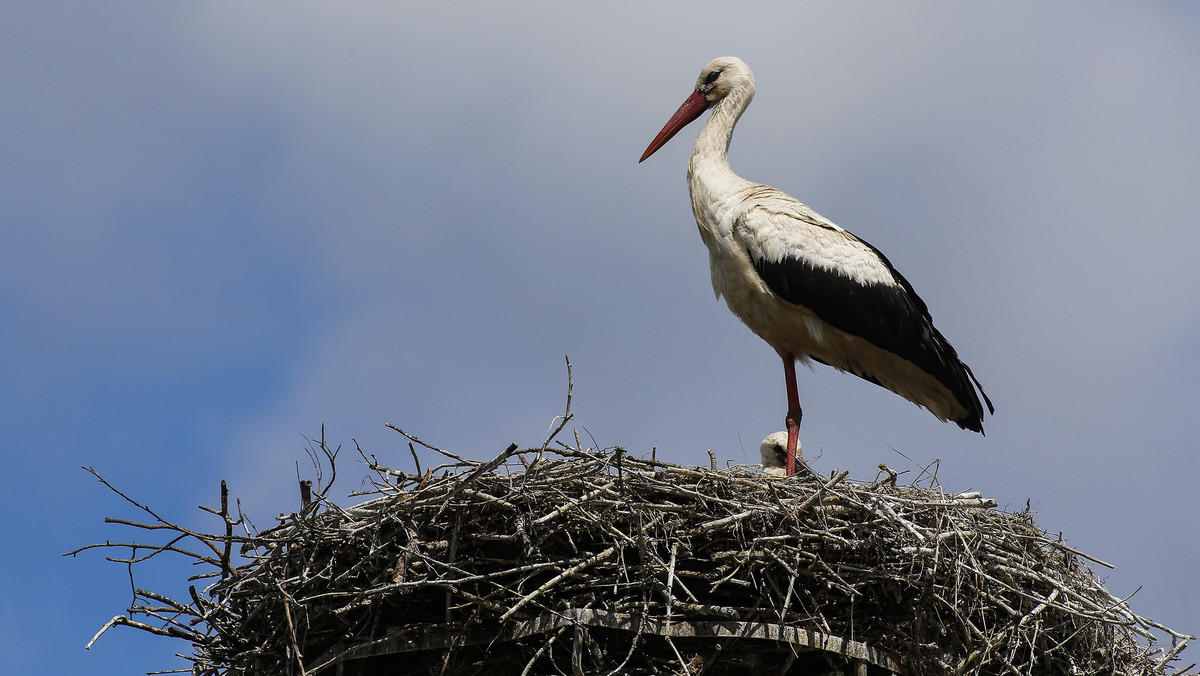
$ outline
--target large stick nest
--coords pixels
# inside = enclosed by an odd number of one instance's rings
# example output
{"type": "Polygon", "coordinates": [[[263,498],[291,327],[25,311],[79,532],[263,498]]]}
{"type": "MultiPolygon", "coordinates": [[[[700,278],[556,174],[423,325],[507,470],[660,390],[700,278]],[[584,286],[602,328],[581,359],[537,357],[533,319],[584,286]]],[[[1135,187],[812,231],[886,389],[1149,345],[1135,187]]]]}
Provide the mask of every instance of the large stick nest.
{"type": "Polygon", "coordinates": [[[234,534],[235,522],[223,503],[224,533],[207,535],[175,527],[181,536],[203,541],[202,553],[183,551],[178,538],[156,550],[182,552],[212,566],[213,584],[184,603],[141,589],[134,607],[105,626],[124,624],[192,641],[194,674],[736,674],[1183,674],[1172,667],[1189,638],[1136,615],[1095,578],[1080,553],[1035,526],[1030,512],[1008,513],[977,494],[945,494],[931,478],[922,485],[896,485],[895,476],[871,483],[853,482],[845,474],[781,478],[739,465],[718,471],[575,447],[509,450],[487,464],[460,459],[425,472],[408,473],[368,460],[376,475],[367,501],[346,509],[318,497],[269,531],[234,534]],[[230,546],[241,546],[243,566],[231,561],[230,546]]]}

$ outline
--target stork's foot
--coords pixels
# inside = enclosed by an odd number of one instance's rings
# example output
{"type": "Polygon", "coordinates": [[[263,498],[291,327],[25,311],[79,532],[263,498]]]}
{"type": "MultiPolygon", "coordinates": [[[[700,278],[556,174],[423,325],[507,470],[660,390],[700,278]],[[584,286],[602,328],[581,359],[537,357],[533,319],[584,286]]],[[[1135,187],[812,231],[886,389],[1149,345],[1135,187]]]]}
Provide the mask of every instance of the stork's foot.
{"type": "Polygon", "coordinates": [[[795,359],[793,354],[782,354],[785,371],[785,380],[788,402],[788,410],[785,420],[788,437],[786,452],[786,476],[794,476],[798,447],[798,436],[802,415],[802,411],[799,401],[795,370],[795,359]]]}
{"type": "Polygon", "coordinates": [[[786,462],[786,476],[793,476],[795,472],[799,446],[798,438],[800,422],[802,415],[801,411],[798,407],[789,411],[785,420],[787,431],[786,462]]]}

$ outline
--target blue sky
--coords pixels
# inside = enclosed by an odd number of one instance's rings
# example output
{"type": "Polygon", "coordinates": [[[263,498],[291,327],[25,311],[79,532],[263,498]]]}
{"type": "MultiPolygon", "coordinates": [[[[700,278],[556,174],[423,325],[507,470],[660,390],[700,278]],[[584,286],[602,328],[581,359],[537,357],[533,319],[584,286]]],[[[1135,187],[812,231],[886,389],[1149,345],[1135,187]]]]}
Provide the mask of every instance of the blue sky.
{"type": "MultiPolygon", "coordinates": [[[[701,66],[716,55],[739,55],[755,70],[759,93],[736,133],[730,158],[736,172],[783,189],[883,250],[928,303],[937,323],[981,380],[998,408],[983,437],[963,432],[881,389],[822,367],[798,373],[805,414],[802,443],[818,470],[846,469],[868,481],[881,461],[900,469],[941,459],[939,477],[949,490],[977,489],[1015,510],[1031,502],[1041,526],[1118,568],[1102,572],[1115,595],[1133,593],[1133,610],[1183,631],[1200,632],[1197,438],[1200,433],[1200,289],[1194,257],[1200,246],[1200,11],[1188,3],[791,3],[786,6],[694,2],[549,7],[520,3],[336,3],[62,3],[7,3],[0,11],[0,223],[0,424],[4,431],[9,518],[3,520],[0,672],[128,674],[178,666],[185,644],[113,630],[89,652],[82,645],[130,600],[127,571],[94,552],[67,559],[59,555],[89,542],[132,537],[102,518],[139,516],[78,467],[89,464],[128,493],[192,527],[215,527],[194,507],[215,502],[221,478],[261,526],[296,506],[296,462],[307,472],[303,435],[320,435],[406,466],[409,452],[387,421],[469,457],[490,458],[510,443],[539,444],[564,403],[566,353],[575,365],[575,415],[596,441],[687,463],[755,460],[760,439],[781,427],[786,402],[778,357],[712,298],[705,253],[689,211],[684,174],[693,128],[640,166],[636,158],[689,91],[701,66]]],[[[190,570],[165,563],[139,571],[139,585],[177,594],[190,570]]],[[[356,489],[363,470],[346,457],[334,495],[356,489]]]]}

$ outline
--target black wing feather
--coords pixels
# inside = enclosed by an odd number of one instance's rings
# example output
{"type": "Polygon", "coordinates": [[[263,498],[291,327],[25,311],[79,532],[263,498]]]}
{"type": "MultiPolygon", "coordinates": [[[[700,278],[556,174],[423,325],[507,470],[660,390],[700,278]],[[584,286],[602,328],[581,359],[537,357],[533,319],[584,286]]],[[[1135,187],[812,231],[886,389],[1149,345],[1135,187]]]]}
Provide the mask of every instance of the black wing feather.
{"type": "MultiPolygon", "coordinates": [[[[777,261],[755,258],[753,251],[747,250],[759,275],[770,289],[785,301],[808,308],[821,320],[847,333],[861,338],[912,363],[935,378],[949,389],[970,413],[957,422],[962,428],[982,432],[982,408],[976,388],[987,404],[990,413],[995,410],[968,367],[960,360],[955,350],[933,324],[926,305],[909,284],[878,250],[864,242],[889,269],[898,284],[862,284],[841,273],[816,266],[803,258],[789,257],[777,261]]],[[[861,375],[867,380],[878,383],[868,375],[861,375]]]]}

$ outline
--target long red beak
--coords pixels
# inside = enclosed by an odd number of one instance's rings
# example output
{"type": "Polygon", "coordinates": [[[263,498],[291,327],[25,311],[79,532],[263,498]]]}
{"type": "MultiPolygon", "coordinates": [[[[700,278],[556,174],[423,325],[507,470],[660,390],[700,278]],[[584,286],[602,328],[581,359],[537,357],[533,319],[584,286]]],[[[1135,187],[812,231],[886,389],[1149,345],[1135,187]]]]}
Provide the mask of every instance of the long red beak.
{"type": "Polygon", "coordinates": [[[708,103],[703,94],[698,91],[694,91],[679,108],[649,145],[639,160],[639,164],[663,146],[681,130],[698,117],[708,108],[708,103]]]}

